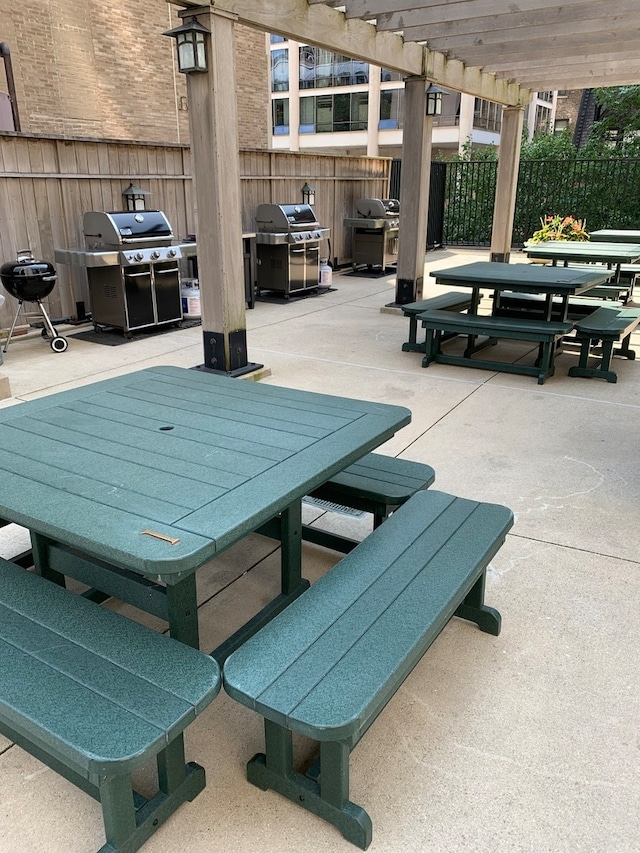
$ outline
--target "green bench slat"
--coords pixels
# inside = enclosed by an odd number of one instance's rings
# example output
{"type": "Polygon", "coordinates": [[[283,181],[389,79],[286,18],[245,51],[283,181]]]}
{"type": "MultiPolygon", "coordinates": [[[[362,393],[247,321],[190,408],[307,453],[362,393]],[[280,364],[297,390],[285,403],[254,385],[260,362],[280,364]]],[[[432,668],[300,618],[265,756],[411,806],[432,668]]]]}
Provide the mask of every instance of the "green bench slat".
{"type": "Polygon", "coordinates": [[[223,679],[228,695],[264,716],[268,755],[254,757],[248,767],[249,780],[263,788],[271,787],[336,825],[347,838],[365,849],[372,836],[367,813],[348,801],[348,750],[355,745],[453,615],[463,616],[490,633],[499,634],[500,614],[484,605],[484,579],[487,566],[500,547],[513,523],[512,511],[502,506],[463,499],[438,491],[421,491],[411,498],[343,560],[225,661],[223,679]],[[293,731],[321,742],[320,787],[315,790],[307,778],[293,772],[288,739],[293,731]],[[333,791],[343,785],[342,802],[322,795],[324,789],[333,791]]]}
{"type": "MultiPolygon", "coordinates": [[[[628,302],[633,293],[636,275],[640,270],[639,265],[625,264],[621,264],[619,278],[617,282],[610,280],[609,284],[600,285],[584,293],[586,295],[603,298],[610,298],[617,299],[621,298],[624,303],[628,302]]],[[[603,264],[598,265],[583,263],[576,263],[570,262],[569,267],[573,269],[582,269],[586,271],[592,271],[603,264]]],[[[616,272],[615,268],[611,268],[611,279],[615,278],[616,272]]]]}
{"type": "Polygon", "coordinates": [[[479,315],[455,314],[442,311],[427,311],[419,316],[425,328],[448,330],[462,329],[464,334],[493,334],[502,337],[520,340],[554,340],[572,331],[574,324],[557,321],[537,320],[533,318],[516,318],[479,315]]]}
{"type": "Polygon", "coordinates": [[[640,309],[616,308],[603,307],[581,320],[575,324],[576,336],[589,336],[593,338],[619,340],[630,333],[640,323],[640,309]]]}
{"type": "Polygon", "coordinates": [[[546,378],[554,373],[555,342],[573,330],[573,324],[554,321],[537,320],[533,318],[456,314],[440,311],[427,311],[419,316],[427,332],[422,366],[427,367],[434,362],[438,362],[490,370],[536,376],[539,384],[543,384],[546,378]],[[473,339],[479,335],[489,335],[489,341],[482,348],[501,338],[525,341],[536,341],[540,343],[538,359],[535,366],[519,363],[508,363],[470,357],[481,348],[473,348],[473,339]],[[470,336],[469,344],[463,356],[446,354],[441,351],[442,332],[455,332],[470,336]]]}
{"type": "MultiPolygon", "coordinates": [[[[525,294],[510,292],[501,292],[500,297],[500,307],[494,309],[494,316],[517,316],[521,313],[529,316],[536,313],[542,313],[546,304],[546,297],[541,294],[525,294]]],[[[570,320],[581,319],[601,307],[622,307],[622,302],[614,300],[604,300],[588,297],[569,297],[567,315],[570,320]]],[[[552,320],[562,320],[561,314],[563,302],[561,297],[555,296],[552,301],[552,320]]]]}
{"type": "Polygon", "coordinates": [[[569,368],[568,374],[573,377],[602,378],[611,383],[617,382],[617,374],[611,370],[611,360],[613,355],[618,355],[634,361],[636,354],[630,347],[631,334],[640,323],[640,309],[616,308],[601,308],[575,324],[576,338],[580,343],[579,364],[569,368]],[[602,353],[598,366],[589,366],[589,360],[592,344],[597,341],[602,341],[602,353]],[[614,349],[613,344],[622,340],[620,349],[614,349]]]}
{"type": "Polygon", "coordinates": [[[428,488],[435,480],[435,470],[426,464],[375,453],[369,453],[311,493],[311,497],[378,514],[384,507],[386,516],[390,509],[398,506],[405,502],[417,491],[428,488]]]}
{"type": "Polygon", "coordinates": [[[151,817],[131,833],[108,841],[116,849],[135,850],[179,804],[194,797],[204,786],[204,771],[196,764],[185,768],[181,733],[216,696],[221,686],[220,668],[213,658],[99,606],[5,560],[0,560],[0,731],[104,803],[106,835],[112,823],[127,825],[131,816],[111,812],[110,784],[122,785],[123,773],[130,787],[130,772],[155,757],[169,762],[182,781],[170,786],[159,813],[150,808],[151,817]]]}
{"type": "Polygon", "coordinates": [[[418,301],[401,306],[405,316],[409,317],[409,340],[402,345],[402,351],[415,351],[424,352],[424,340],[421,344],[417,342],[417,316],[427,310],[444,310],[460,312],[468,310],[472,303],[472,294],[450,291],[427,299],[418,301]]]}

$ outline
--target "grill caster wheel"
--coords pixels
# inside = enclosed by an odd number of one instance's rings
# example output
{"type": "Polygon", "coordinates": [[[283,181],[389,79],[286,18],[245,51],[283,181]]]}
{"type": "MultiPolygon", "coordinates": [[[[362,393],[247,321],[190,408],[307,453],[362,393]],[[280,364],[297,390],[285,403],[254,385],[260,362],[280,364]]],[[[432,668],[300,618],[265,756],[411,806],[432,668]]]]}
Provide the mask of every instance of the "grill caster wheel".
{"type": "Polygon", "coordinates": [[[61,336],[56,336],[51,340],[50,345],[51,348],[54,352],[59,353],[66,351],[68,347],[68,343],[67,339],[61,336]]]}
{"type": "Polygon", "coordinates": [[[47,329],[43,328],[41,331],[41,337],[45,340],[49,340],[50,336],[47,329]]]}

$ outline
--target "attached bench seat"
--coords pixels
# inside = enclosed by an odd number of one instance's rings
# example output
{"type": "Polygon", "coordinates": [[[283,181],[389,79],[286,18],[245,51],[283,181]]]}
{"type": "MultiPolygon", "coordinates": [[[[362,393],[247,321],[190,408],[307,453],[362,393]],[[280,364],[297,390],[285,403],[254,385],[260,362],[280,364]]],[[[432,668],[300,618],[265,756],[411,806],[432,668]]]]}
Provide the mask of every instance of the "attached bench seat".
{"type": "Polygon", "coordinates": [[[416,494],[338,564],[225,661],[223,678],[228,695],[265,717],[266,754],[257,754],[247,765],[248,780],[263,790],[271,788],[336,826],[348,840],[365,850],[372,838],[372,825],[367,813],[349,800],[349,753],[454,614],[475,623],[485,632],[498,635],[501,623],[499,613],[483,604],[487,565],[499,549],[514,521],[509,508],[460,498],[430,489],[416,494]],[[304,775],[293,770],[292,731],[321,742],[319,774],[304,775]]]}
{"type": "Polygon", "coordinates": [[[135,852],[183,802],[192,800],[205,787],[204,769],[195,763],[185,764],[183,731],[219,692],[221,682],[219,666],[213,658],[101,607],[5,560],[0,560],[0,732],[102,803],[106,840],[100,853],[135,852]],[[132,791],[131,772],[156,756],[160,791],[148,802],[132,791]]]}
{"type": "MultiPolygon", "coordinates": [[[[396,509],[418,491],[428,488],[435,481],[435,470],[426,464],[375,453],[369,453],[311,493],[311,497],[370,513],[374,515],[373,526],[377,527],[396,509]]],[[[306,528],[302,536],[308,541],[314,541],[313,528],[306,528]]]]}
{"type": "Polygon", "coordinates": [[[418,301],[401,306],[405,316],[409,318],[409,340],[402,345],[402,351],[424,352],[425,342],[417,343],[417,321],[420,314],[427,310],[445,310],[459,312],[467,311],[472,305],[472,295],[468,293],[462,293],[454,291],[449,291],[427,299],[418,301]]]}
{"type": "MultiPolygon", "coordinates": [[[[494,307],[493,316],[504,316],[543,315],[546,304],[546,297],[542,294],[517,293],[505,291],[500,294],[499,307],[494,307]]],[[[603,300],[585,296],[569,297],[567,316],[568,320],[577,320],[589,315],[601,307],[622,307],[622,302],[608,299],[603,300]]],[[[557,296],[552,298],[552,309],[551,320],[562,321],[562,297],[557,296]]]]}
{"type": "Polygon", "coordinates": [[[573,330],[573,323],[539,320],[528,318],[500,317],[459,314],[443,311],[427,311],[419,316],[427,331],[425,354],[422,363],[423,368],[434,362],[477,367],[483,369],[537,376],[538,384],[543,384],[546,378],[553,375],[555,371],[554,359],[556,342],[573,330]],[[492,342],[500,338],[524,341],[537,341],[540,345],[540,353],[536,366],[506,363],[471,357],[473,350],[473,339],[479,335],[488,335],[492,342]],[[459,334],[466,334],[470,336],[470,342],[463,356],[444,354],[441,349],[442,333],[455,331],[459,334]]]}
{"type": "MultiPolygon", "coordinates": [[[[640,266],[629,264],[620,264],[619,278],[615,281],[616,271],[614,267],[610,268],[611,278],[607,284],[597,286],[583,294],[599,298],[620,300],[626,304],[632,297],[636,276],[640,271],[640,266]]],[[[568,262],[568,266],[573,269],[581,269],[585,271],[592,271],[602,267],[602,264],[593,264],[573,262],[568,262]]]]}
{"type": "Polygon", "coordinates": [[[640,325],[640,309],[618,308],[601,308],[575,324],[576,338],[580,343],[579,365],[569,367],[569,375],[575,377],[602,378],[611,383],[617,383],[617,374],[611,368],[611,359],[613,355],[619,355],[631,360],[635,360],[636,354],[630,347],[631,333],[640,325]],[[592,347],[598,341],[602,341],[602,352],[600,362],[597,366],[588,366],[592,347]],[[613,343],[622,341],[621,348],[613,350],[613,343]]]}
{"type": "MultiPolygon", "coordinates": [[[[373,514],[373,528],[377,528],[388,516],[418,491],[428,488],[435,481],[435,470],[427,464],[370,452],[308,495],[317,500],[373,514]]],[[[314,525],[302,524],[302,539],[345,554],[358,546],[358,541],[314,525]]],[[[257,532],[273,538],[281,538],[281,530],[277,520],[272,520],[259,528],[257,532]]]]}

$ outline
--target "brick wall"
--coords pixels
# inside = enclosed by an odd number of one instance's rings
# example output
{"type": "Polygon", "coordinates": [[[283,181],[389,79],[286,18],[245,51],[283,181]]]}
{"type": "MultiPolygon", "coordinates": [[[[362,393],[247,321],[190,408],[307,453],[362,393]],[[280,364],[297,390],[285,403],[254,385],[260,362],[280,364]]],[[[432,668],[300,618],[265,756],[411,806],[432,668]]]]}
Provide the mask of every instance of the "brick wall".
{"type": "Polygon", "coordinates": [[[262,32],[237,25],[236,29],[236,75],[238,106],[239,137],[241,147],[267,149],[269,141],[270,102],[269,85],[268,54],[266,35],[262,32]]]}
{"type": "MultiPolygon", "coordinates": [[[[0,39],[10,46],[22,132],[98,138],[189,143],[189,132],[185,77],[176,71],[174,42],[161,33],[180,23],[174,8],[162,0],[138,0],[134,3],[122,3],[115,0],[23,0],[18,5],[11,0],[0,0],[0,39]]],[[[241,147],[267,148],[268,75],[265,34],[238,26],[236,30],[237,54],[237,85],[241,147]]],[[[0,89],[7,90],[3,67],[0,73],[0,89]]]]}

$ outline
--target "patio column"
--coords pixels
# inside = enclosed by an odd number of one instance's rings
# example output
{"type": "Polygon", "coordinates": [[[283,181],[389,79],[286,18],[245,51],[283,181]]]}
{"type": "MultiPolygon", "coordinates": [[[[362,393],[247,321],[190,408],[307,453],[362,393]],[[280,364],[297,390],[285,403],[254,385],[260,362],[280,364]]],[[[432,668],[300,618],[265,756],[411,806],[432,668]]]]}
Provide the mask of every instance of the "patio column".
{"type": "Polygon", "coordinates": [[[208,6],[192,7],[180,13],[181,17],[195,15],[199,23],[211,31],[211,36],[206,38],[207,71],[187,74],[192,165],[197,213],[197,245],[204,353],[203,368],[238,375],[255,369],[257,365],[249,364],[247,357],[238,128],[236,99],[234,14],[208,6]]]}
{"type": "Polygon", "coordinates": [[[490,261],[509,263],[510,255],[518,178],[520,153],[524,114],[524,107],[503,107],[493,218],[490,261]]]}
{"type": "Polygon", "coordinates": [[[421,297],[424,276],[431,156],[433,118],[426,115],[426,90],[429,84],[425,77],[406,77],[404,93],[405,115],[403,134],[403,145],[400,196],[399,238],[395,305],[412,303],[421,297]]]}

